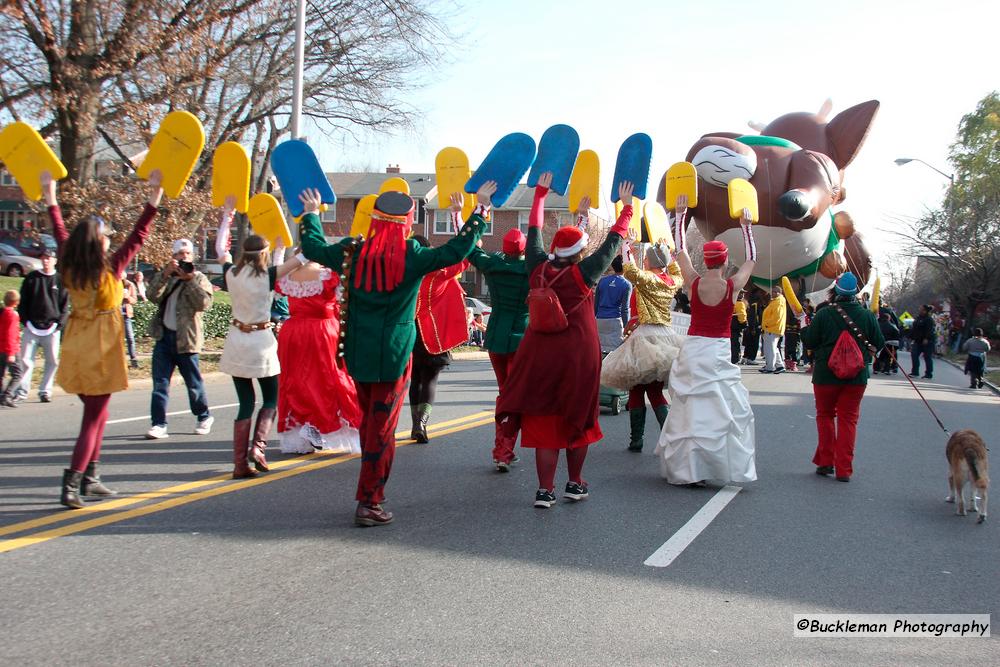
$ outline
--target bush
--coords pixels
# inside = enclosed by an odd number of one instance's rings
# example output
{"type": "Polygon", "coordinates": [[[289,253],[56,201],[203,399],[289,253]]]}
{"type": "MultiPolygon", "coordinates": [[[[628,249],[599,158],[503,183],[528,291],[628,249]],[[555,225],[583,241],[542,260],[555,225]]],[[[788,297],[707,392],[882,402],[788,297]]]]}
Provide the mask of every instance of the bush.
{"type": "MultiPolygon", "coordinates": [[[[213,338],[224,338],[228,333],[232,317],[232,309],[230,304],[214,301],[209,310],[204,313],[203,317],[204,335],[206,339],[213,338]]],[[[134,304],[134,318],[133,325],[137,336],[147,336],[149,323],[157,313],[158,305],[146,301],[134,304]]]]}

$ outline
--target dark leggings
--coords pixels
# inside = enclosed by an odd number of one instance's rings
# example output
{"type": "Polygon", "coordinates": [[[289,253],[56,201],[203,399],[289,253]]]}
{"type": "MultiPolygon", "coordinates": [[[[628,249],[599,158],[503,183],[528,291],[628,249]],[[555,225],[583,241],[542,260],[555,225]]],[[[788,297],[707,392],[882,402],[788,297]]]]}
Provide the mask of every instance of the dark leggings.
{"type": "MultiPolygon", "coordinates": [[[[252,379],[233,376],[233,380],[239,403],[239,407],[236,422],[253,417],[256,398],[252,379]]],[[[256,379],[260,386],[263,403],[262,407],[276,409],[278,400],[278,375],[256,379]]]]}
{"type": "MultiPolygon", "coordinates": [[[[554,490],[554,481],[560,450],[558,449],[537,448],[535,451],[536,455],[536,470],[539,481],[539,487],[550,491],[554,490]]],[[[582,471],[589,447],[588,445],[565,450],[568,467],[568,476],[570,481],[583,484],[582,471]]]]}
{"type": "Polygon", "coordinates": [[[438,379],[443,367],[439,365],[413,365],[409,391],[409,405],[414,408],[419,405],[424,404],[433,405],[435,398],[438,379]]]}
{"type": "Polygon", "coordinates": [[[98,461],[104,429],[108,418],[108,407],[111,395],[105,394],[103,395],[78,395],[84,406],[81,428],[75,445],[70,466],[73,471],[83,472],[91,462],[98,461]]]}
{"type": "Polygon", "coordinates": [[[643,409],[645,405],[644,401],[644,397],[648,397],[650,404],[654,409],[662,405],[666,405],[667,401],[663,394],[664,384],[658,381],[641,385],[637,385],[630,390],[628,402],[626,406],[628,410],[639,409],[643,409]]]}

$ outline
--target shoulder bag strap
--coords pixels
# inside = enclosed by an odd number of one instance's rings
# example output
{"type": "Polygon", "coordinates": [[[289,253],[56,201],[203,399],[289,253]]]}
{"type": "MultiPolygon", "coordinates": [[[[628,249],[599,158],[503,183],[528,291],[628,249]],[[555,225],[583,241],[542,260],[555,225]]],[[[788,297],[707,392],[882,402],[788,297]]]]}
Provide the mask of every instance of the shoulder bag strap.
{"type": "Polygon", "coordinates": [[[868,340],[860,330],[853,320],[847,314],[839,304],[833,303],[832,305],[844,320],[850,332],[855,338],[862,349],[867,349],[873,357],[879,352],[868,340]]]}

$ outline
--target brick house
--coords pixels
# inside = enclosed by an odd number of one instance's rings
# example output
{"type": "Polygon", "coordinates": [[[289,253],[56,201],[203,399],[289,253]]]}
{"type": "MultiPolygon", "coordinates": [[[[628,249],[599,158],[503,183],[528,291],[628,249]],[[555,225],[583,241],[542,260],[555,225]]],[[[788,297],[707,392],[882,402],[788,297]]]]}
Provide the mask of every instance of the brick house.
{"type": "Polygon", "coordinates": [[[35,214],[25,202],[23,193],[16,181],[6,169],[0,168],[0,232],[18,233],[33,230],[36,220],[35,214]]]}
{"type": "MultiPolygon", "coordinates": [[[[410,193],[417,205],[413,232],[426,236],[434,246],[442,244],[454,234],[447,205],[443,208],[439,205],[434,173],[402,173],[398,166],[389,165],[385,173],[327,173],[328,178],[337,196],[336,206],[322,215],[324,231],[328,238],[344,237],[349,233],[357,203],[366,195],[376,193],[387,178],[398,177],[405,179],[410,184],[410,193]]],[[[503,236],[513,228],[519,228],[527,234],[528,221],[534,190],[520,183],[504,206],[494,210],[490,225],[483,237],[483,249],[488,252],[496,252],[501,250],[503,236]]],[[[553,193],[547,199],[545,237],[546,245],[557,227],[575,223],[575,216],[566,210],[567,198],[553,193]]],[[[488,301],[489,297],[483,278],[473,267],[463,274],[460,281],[467,294],[488,301]]],[[[589,231],[594,247],[602,241],[609,223],[591,211],[589,231]]]]}

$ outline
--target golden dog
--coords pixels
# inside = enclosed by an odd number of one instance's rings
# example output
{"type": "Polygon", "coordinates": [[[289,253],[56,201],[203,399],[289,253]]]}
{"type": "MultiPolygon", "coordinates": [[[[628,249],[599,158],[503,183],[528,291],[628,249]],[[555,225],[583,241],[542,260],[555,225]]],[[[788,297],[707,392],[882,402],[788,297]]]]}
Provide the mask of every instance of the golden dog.
{"type": "Polygon", "coordinates": [[[949,492],[946,502],[957,502],[956,515],[965,516],[967,507],[965,492],[966,485],[970,488],[972,509],[979,513],[978,523],[983,523],[987,516],[988,488],[989,484],[987,448],[982,438],[974,430],[964,429],[952,434],[947,444],[946,454],[950,467],[950,473],[948,478],[949,492]]]}

